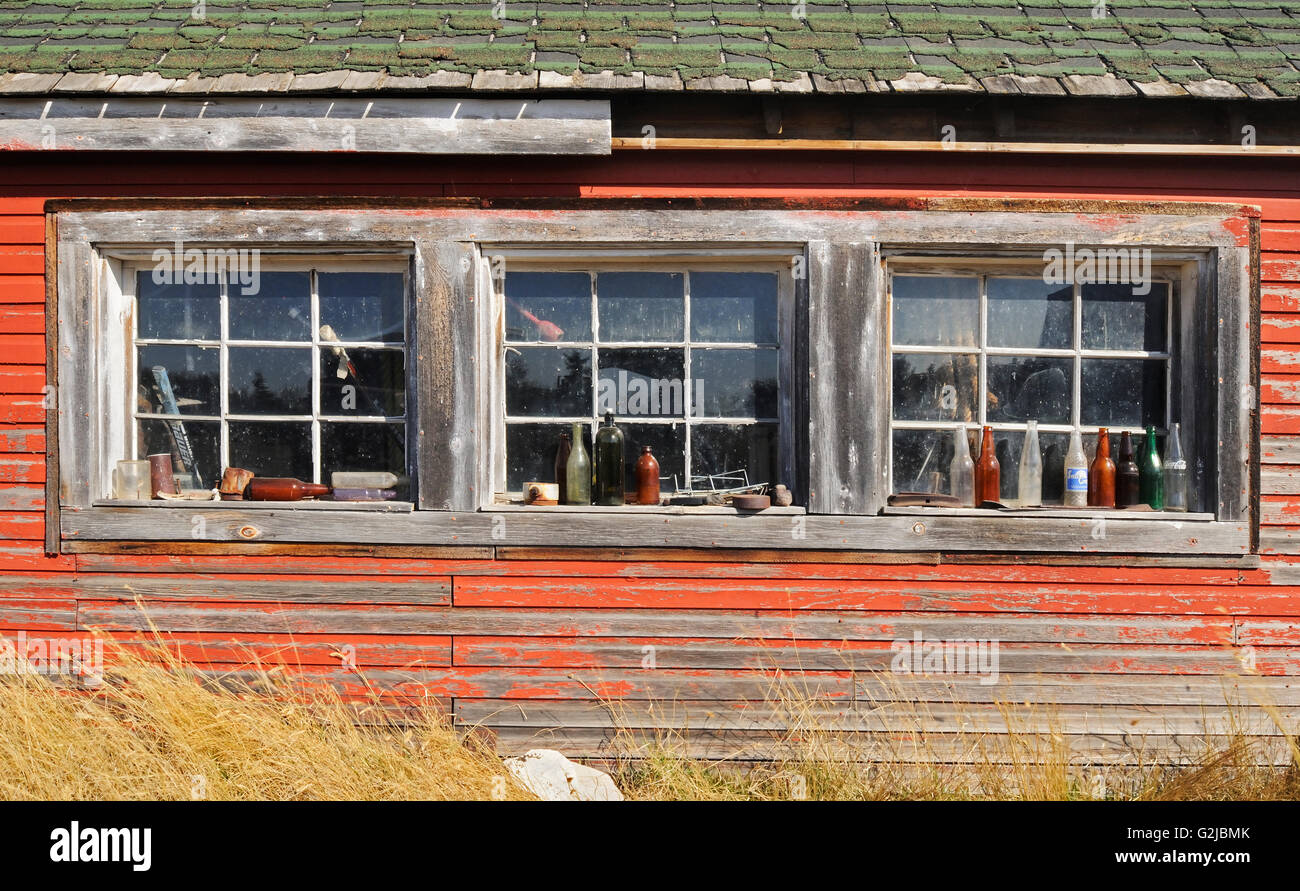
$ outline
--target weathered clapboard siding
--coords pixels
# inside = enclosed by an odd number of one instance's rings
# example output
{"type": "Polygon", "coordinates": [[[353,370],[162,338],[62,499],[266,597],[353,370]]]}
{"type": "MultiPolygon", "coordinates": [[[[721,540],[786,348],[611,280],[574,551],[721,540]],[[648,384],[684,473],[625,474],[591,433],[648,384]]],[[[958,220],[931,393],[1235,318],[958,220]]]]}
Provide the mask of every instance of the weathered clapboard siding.
{"type": "Polygon", "coordinates": [[[947,761],[979,758],[978,734],[1006,730],[1000,703],[1022,702],[1062,732],[1076,761],[1129,760],[1135,744],[1171,760],[1196,758],[1204,749],[1204,733],[1227,731],[1226,703],[1268,744],[1263,755],[1285,763],[1289,755],[1261,702],[1276,703],[1293,732],[1300,717],[1300,284],[1300,188],[1291,165],[1275,161],[1128,159],[1122,168],[1106,161],[846,155],[728,157],[641,151],[602,160],[532,159],[525,165],[448,157],[435,166],[403,158],[266,158],[195,180],[192,163],[159,155],[146,164],[100,159],[94,169],[56,156],[6,158],[9,177],[24,193],[0,198],[0,634],[80,635],[102,627],[142,651],[161,639],[220,678],[255,677],[254,664],[283,669],[362,697],[371,683],[390,692],[392,705],[436,700],[464,726],[490,726],[505,750],[550,743],[577,755],[610,753],[614,722],[597,697],[618,701],[619,725],[643,737],[689,729],[685,742],[697,754],[745,758],[778,751],[781,728],[794,724],[772,703],[823,695],[823,704],[803,702],[823,726],[855,734],[849,749],[885,760],[947,761]],[[386,196],[1048,197],[1225,200],[1261,206],[1262,562],[1202,557],[1181,562],[1096,554],[1064,565],[1055,554],[1022,555],[1019,562],[933,550],[824,556],[758,550],[762,542],[726,554],[685,540],[678,554],[647,555],[625,540],[599,557],[561,548],[447,544],[436,551],[388,538],[342,554],[321,543],[295,557],[292,546],[269,543],[222,554],[217,543],[97,544],[120,550],[44,556],[41,517],[45,461],[44,195],[315,195],[326,189],[339,194],[386,196]],[[891,675],[892,642],[923,637],[998,640],[999,679],[891,675]]]}

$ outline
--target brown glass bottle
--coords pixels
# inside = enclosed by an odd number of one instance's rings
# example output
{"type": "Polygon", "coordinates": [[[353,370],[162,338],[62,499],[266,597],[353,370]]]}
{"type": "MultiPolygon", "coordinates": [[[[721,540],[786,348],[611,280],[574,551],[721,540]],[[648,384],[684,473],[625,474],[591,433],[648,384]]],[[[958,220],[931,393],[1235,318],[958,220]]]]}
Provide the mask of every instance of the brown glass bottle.
{"type": "Polygon", "coordinates": [[[1140,500],[1140,477],[1130,433],[1126,431],[1122,433],[1116,469],[1115,506],[1121,508],[1136,505],[1140,500]]]}
{"type": "Polygon", "coordinates": [[[635,473],[637,497],[637,503],[641,505],[658,505],[660,501],[660,465],[652,454],[650,445],[642,446],[642,453],[635,466],[635,473]]]}
{"type": "Polygon", "coordinates": [[[984,501],[1000,501],[1000,465],[994,452],[993,432],[991,426],[984,426],[980,456],[975,466],[975,503],[977,507],[984,501]]]}
{"type": "Polygon", "coordinates": [[[566,432],[562,432],[560,437],[554,464],[554,476],[558,491],[558,503],[562,505],[568,503],[567,496],[567,466],[571,448],[571,442],[570,435],[566,432]]]}
{"type": "Polygon", "coordinates": [[[272,501],[293,501],[326,495],[332,491],[330,486],[304,482],[295,478],[264,478],[254,477],[249,483],[245,491],[245,498],[249,500],[272,501]]]}
{"type": "Polygon", "coordinates": [[[1099,428],[1094,460],[1090,466],[1088,480],[1088,505],[1093,507],[1114,508],[1116,504],[1116,466],[1110,455],[1109,433],[1107,428],[1099,428]]]}

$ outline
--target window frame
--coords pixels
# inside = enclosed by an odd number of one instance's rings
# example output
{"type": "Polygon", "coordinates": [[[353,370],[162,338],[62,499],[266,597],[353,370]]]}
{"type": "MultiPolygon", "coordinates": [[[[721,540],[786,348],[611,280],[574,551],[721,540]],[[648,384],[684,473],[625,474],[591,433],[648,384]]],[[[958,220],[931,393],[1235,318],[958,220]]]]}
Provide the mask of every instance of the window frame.
{"type": "MultiPolygon", "coordinates": [[[[1156,431],[1167,436],[1170,420],[1180,423],[1184,445],[1196,443],[1199,424],[1196,412],[1183,413],[1178,403],[1196,369],[1182,352],[1184,327],[1196,312],[1184,288],[1185,280],[1194,275],[1194,257],[1184,252],[1170,252],[1152,247],[1151,281],[1169,286],[1163,322],[1166,348],[1162,351],[1100,349],[1083,347],[1083,289],[1088,283],[1071,283],[1071,347],[1063,348],[998,347],[987,345],[988,278],[1042,279],[1043,261],[1041,254],[1020,255],[1003,251],[963,256],[918,256],[903,252],[884,251],[888,361],[884,364],[885,391],[892,403],[888,417],[887,460],[888,483],[891,494],[904,491],[894,478],[894,432],[900,430],[941,430],[947,434],[957,428],[978,429],[987,424],[995,432],[1023,432],[1026,423],[990,421],[986,418],[987,404],[985,393],[977,392],[979,418],[968,422],[940,420],[901,420],[893,418],[893,357],[898,353],[915,355],[955,353],[979,357],[978,391],[981,380],[988,387],[987,359],[997,357],[1071,358],[1072,364],[1070,423],[1038,423],[1038,432],[1069,434],[1076,425],[1084,437],[1096,434],[1100,425],[1081,423],[1083,391],[1082,363],[1091,358],[1163,361],[1165,373],[1163,414],[1166,420],[1156,431]],[[979,329],[974,347],[895,344],[893,324],[893,276],[977,277],[981,280],[978,298],[979,329]]],[[[1205,503],[1204,478],[1194,475],[1188,482],[1193,504],[1205,503]]],[[[1139,438],[1146,432],[1143,425],[1112,425],[1108,428],[1114,437],[1126,431],[1139,438]]],[[[1203,519],[1213,514],[1192,510],[1203,519]]],[[[1175,514],[1171,513],[1158,515],[1161,520],[1175,514]]]]}
{"type": "MultiPolygon", "coordinates": [[[[135,311],[139,273],[148,273],[156,264],[152,256],[134,251],[113,251],[104,254],[112,281],[106,284],[107,318],[122,316],[126,323],[101,329],[106,350],[123,357],[125,377],[105,380],[104,406],[120,404],[125,412],[124,424],[111,423],[109,427],[115,434],[120,425],[125,442],[115,443],[107,436],[100,449],[99,485],[109,487],[99,492],[94,503],[113,502],[110,494],[113,462],[134,452],[133,440],[140,414],[131,397],[138,377],[136,348],[141,345],[196,346],[219,350],[219,409],[216,415],[181,415],[181,420],[221,424],[222,466],[228,465],[226,428],[229,423],[287,422],[311,424],[313,476],[322,475],[321,460],[323,445],[319,428],[322,423],[401,423],[406,446],[405,475],[412,476],[410,381],[411,377],[410,258],[407,254],[336,253],[328,254],[269,252],[258,256],[260,272],[306,272],[311,280],[311,309],[314,319],[318,304],[318,272],[381,272],[403,275],[403,340],[379,342],[341,341],[343,348],[403,352],[405,365],[406,409],[402,417],[333,417],[320,409],[320,360],[324,348],[314,324],[306,342],[230,338],[228,328],[231,282],[220,281],[220,330],[216,339],[139,338],[138,334],[139,316],[135,311]],[[240,413],[228,409],[229,351],[233,348],[265,348],[310,351],[312,359],[311,410],[305,415],[240,413]]],[[[152,415],[149,420],[165,420],[165,415],[152,415]]],[[[410,502],[385,502],[389,507],[410,502]]],[[[221,468],[211,486],[216,487],[221,468]]],[[[358,502],[361,507],[377,505],[358,502]]]]}
{"type": "Polygon", "coordinates": [[[1258,264],[1258,210],[1210,203],[976,199],[655,200],[651,199],[505,200],[210,199],[203,201],[61,199],[47,202],[49,373],[57,383],[58,413],[48,411],[47,546],[53,552],[94,544],[193,541],[197,519],[205,520],[208,546],[254,542],[373,546],[510,548],[553,553],[555,548],[706,548],[714,552],[867,551],[1075,554],[1127,553],[1232,558],[1250,554],[1258,522],[1258,264]],[[1201,433],[1224,446],[1194,453],[1214,456],[1218,503],[1211,520],[1108,516],[1124,524],[1125,534],[1097,538],[1087,517],[938,514],[898,516],[886,509],[883,438],[888,435],[887,408],[879,397],[886,352],[882,253],[1037,251],[1069,241],[1081,246],[1155,246],[1188,254],[1198,311],[1193,340],[1213,347],[1197,378],[1197,407],[1210,404],[1213,422],[1201,433]],[[419,510],[404,515],[281,506],[228,510],[187,505],[185,510],[94,505],[87,496],[95,479],[96,373],[103,349],[91,334],[102,321],[93,299],[103,286],[103,251],[171,244],[178,238],[193,243],[321,253],[409,251],[412,266],[415,423],[419,510]],[[490,404],[480,384],[483,358],[491,355],[491,329],[481,318],[487,304],[482,245],[583,252],[595,245],[619,245],[630,251],[786,250],[803,261],[795,335],[796,498],[808,515],[723,516],[675,511],[653,518],[595,508],[576,517],[480,509],[491,475],[482,453],[491,446],[490,404]]]}
{"type": "MultiPolygon", "coordinates": [[[[757,348],[773,349],[778,357],[778,402],[776,418],[698,420],[691,415],[689,394],[685,397],[686,409],[681,418],[663,418],[643,423],[694,425],[698,423],[773,424],[777,425],[779,478],[767,482],[792,482],[798,473],[794,431],[795,389],[794,353],[796,300],[790,250],[738,249],[721,248],[690,250],[679,245],[651,247],[638,251],[612,245],[588,245],[582,251],[503,247],[487,244],[479,246],[482,277],[489,291],[487,324],[493,331],[492,363],[483,363],[487,370],[481,383],[491,406],[491,476],[478,507],[483,511],[501,508],[522,500],[522,493],[506,490],[507,463],[506,440],[510,419],[506,408],[505,351],[510,346],[550,346],[545,342],[506,341],[504,272],[583,272],[593,275],[593,333],[586,343],[593,353],[592,382],[599,381],[598,355],[601,349],[636,348],[683,348],[686,376],[690,379],[690,348],[703,344],[708,348],[736,349],[757,348]],[[771,344],[740,342],[717,344],[691,339],[689,308],[685,310],[683,337],[680,342],[604,342],[597,337],[595,279],[605,271],[694,272],[770,272],[777,275],[777,341],[771,344]]],[[[593,416],[580,422],[597,420],[598,391],[592,390],[593,416]]],[[[684,281],[684,300],[690,304],[689,283],[684,281]]],[[[646,512],[641,506],[627,505],[621,509],[646,512]]],[[[514,418],[515,423],[528,423],[527,418],[514,418]]],[[[601,512],[617,508],[600,507],[601,512]]]]}

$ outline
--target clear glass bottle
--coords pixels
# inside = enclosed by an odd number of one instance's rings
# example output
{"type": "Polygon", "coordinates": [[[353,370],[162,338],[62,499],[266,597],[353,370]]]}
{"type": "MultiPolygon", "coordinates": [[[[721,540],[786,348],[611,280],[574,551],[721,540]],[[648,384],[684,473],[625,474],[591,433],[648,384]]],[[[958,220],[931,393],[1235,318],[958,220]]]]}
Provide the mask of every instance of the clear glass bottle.
{"type": "Polygon", "coordinates": [[[1021,507],[1036,507],[1042,505],[1042,461],[1036,420],[1029,420],[1020,456],[1018,483],[1018,499],[1021,507]]]}
{"type": "Polygon", "coordinates": [[[963,507],[974,507],[974,463],[969,450],[966,428],[958,428],[953,431],[954,455],[949,468],[949,490],[951,495],[959,499],[963,507]]]}
{"type": "Polygon", "coordinates": [[[571,448],[566,467],[566,499],[564,503],[578,505],[591,505],[592,466],[584,444],[584,425],[578,421],[572,424],[571,448]]]}
{"type": "Polygon", "coordinates": [[[1072,430],[1064,466],[1064,506],[1069,507],[1087,507],[1089,465],[1082,446],[1080,432],[1077,427],[1072,430]]]}
{"type": "Polygon", "coordinates": [[[1188,511],[1188,466],[1182,451],[1180,439],[1180,423],[1173,423],[1167,447],[1167,456],[1163,466],[1164,482],[1164,508],[1170,511],[1188,511]]]}

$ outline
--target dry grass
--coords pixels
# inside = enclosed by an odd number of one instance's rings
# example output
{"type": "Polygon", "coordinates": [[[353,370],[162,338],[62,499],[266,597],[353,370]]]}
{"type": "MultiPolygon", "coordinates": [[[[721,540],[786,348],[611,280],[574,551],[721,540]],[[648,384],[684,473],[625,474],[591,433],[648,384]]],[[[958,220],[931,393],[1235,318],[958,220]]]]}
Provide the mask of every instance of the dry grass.
{"type": "Polygon", "coordinates": [[[1202,737],[1198,751],[1184,751],[1177,763],[1139,737],[1128,740],[1128,748],[1101,761],[1079,755],[1051,709],[1027,705],[998,706],[995,721],[984,710],[981,717],[951,719],[964,706],[954,702],[943,713],[953,732],[933,733],[936,704],[907,701],[902,694],[888,701],[856,703],[853,712],[878,716],[884,729],[849,733],[827,720],[827,709],[789,682],[778,686],[766,704],[770,716],[789,730],[773,732],[759,743],[738,743],[722,758],[715,753],[727,748],[725,733],[715,737],[707,757],[680,730],[636,730],[624,704],[607,703],[615,729],[613,745],[602,763],[628,798],[648,800],[1051,800],[1192,800],[1213,801],[1300,800],[1300,750],[1276,708],[1262,707],[1283,735],[1270,738],[1290,754],[1291,763],[1269,767],[1262,757],[1265,740],[1251,732],[1244,717],[1248,709],[1235,702],[1213,711],[1216,719],[1228,718],[1229,728],[1202,737]],[[778,753],[773,761],[752,760],[759,747],[778,753]]]}
{"type": "Polygon", "coordinates": [[[433,705],[403,710],[400,724],[378,703],[347,703],[331,688],[292,688],[275,671],[259,671],[256,686],[270,695],[242,682],[213,683],[160,648],[144,657],[121,651],[113,653],[111,672],[94,692],[71,691],[39,675],[20,674],[0,677],[0,799],[115,800],[306,800],[473,799],[533,797],[511,780],[494,754],[464,743],[433,705]]]}
{"type": "MultiPolygon", "coordinates": [[[[306,687],[277,670],[254,670],[252,683],[230,676],[216,680],[157,646],[144,653],[113,650],[106,682],[93,691],[74,691],[36,675],[0,675],[0,799],[92,799],[333,800],[530,798],[492,753],[458,733],[435,702],[406,706],[399,714],[375,697],[367,703],[346,702],[331,686],[306,687]]],[[[1205,740],[1205,746],[1174,767],[1145,750],[1140,738],[1109,765],[1081,761],[1069,736],[1058,731],[1052,711],[1019,705],[963,715],[960,704],[910,703],[902,693],[884,701],[854,703],[851,719],[787,679],[760,708],[768,730],[750,731],[733,745],[726,730],[689,738],[675,730],[653,729],[673,721],[645,721],[645,707],[607,702],[614,744],[601,762],[628,798],[636,800],[991,800],[1300,800],[1300,752],[1277,710],[1263,709],[1283,732],[1272,740],[1288,748],[1292,762],[1282,767],[1259,766],[1259,739],[1244,722],[1205,740]],[[849,731],[865,717],[867,731],[849,731]],[[760,752],[775,759],[757,763],[760,752]]],[[[1246,711],[1227,704],[1218,716],[1246,711]]],[[[676,710],[656,705],[662,719],[676,710]]]]}

